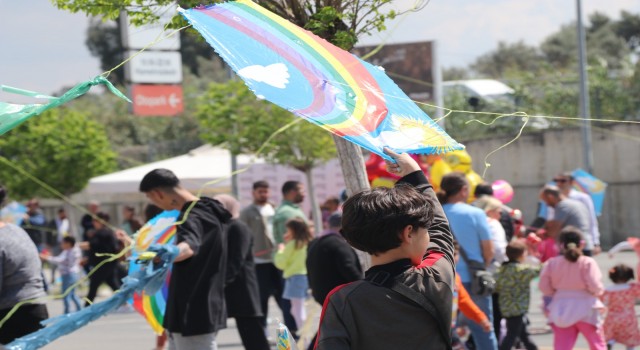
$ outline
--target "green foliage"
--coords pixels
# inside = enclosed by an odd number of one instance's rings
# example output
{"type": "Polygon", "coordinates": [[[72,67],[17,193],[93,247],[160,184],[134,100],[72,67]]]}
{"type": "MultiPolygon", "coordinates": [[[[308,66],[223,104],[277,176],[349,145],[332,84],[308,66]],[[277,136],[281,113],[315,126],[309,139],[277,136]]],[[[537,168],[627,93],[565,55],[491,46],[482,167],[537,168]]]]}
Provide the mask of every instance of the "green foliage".
{"type": "Polygon", "coordinates": [[[469,73],[467,69],[459,67],[444,67],[446,68],[442,68],[442,77],[443,81],[461,80],[468,79],[469,75],[469,73]]]}
{"type": "Polygon", "coordinates": [[[613,24],[613,28],[617,35],[625,39],[628,47],[632,50],[637,51],[640,47],[640,15],[630,13],[626,11],[622,11],[620,20],[613,24]]]}
{"type": "MultiPolygon", "coordinates": [[[[575,23],[563,26],[550,35],[537,47],[527,45],[522,42],[510,44],[501,42],[496,49],[481,56],[471,65],[476,76],[500,79],[516,90],[514,96],[516,104],[511,106],[495,106],[485,101],[476,108],[480,111],[503,112],[525,111],[531,115],[541,115],[571,117],[579,117],[579,80],[577,64],[577,36],[575,23]]],[[[640,16],[623,12],[620,19],[614,20],[603,14],[593,13],[586,28],[587,54],[591,116],[595,118],[620,119],[638,119],[640,115],[640,84],[638,80],[640,65],[631,66],[632,50],[637,49],[640,38],[640,16]]],[[[521,124],[520,118],[508,117],[488,127],[473,123],[464,124],[474,116],[453,114],[447,121],[447,130],[455,136],[464,139],[493,136],[497,133],[514,134],[521,124]]],[[[532,128],[575,126],[578,122],[534,119],[531,123],[532,128]]],[[[467,110],[474,109],[465,98],[450,96],[446,103],[449,108],[467,110]]],[[[485,123],[490,120],[480,117],[485,123]]]]}
{"type": "MultiPolygon", "coordinates": [[[[495,136],[511,135],[515,136],[522,126],[522,117],[510,116],[502,118],[500,116],[515,113],[517,108],[512,99],[485,100],[479,99],[475,105],[471,105],[469,97],[458,91],[452,91],[445,96],[444,103],[447,109],[457,111],[448,115],[444,120],[446,132],[455,139],[459,141],[467,141],[484,138],[488,135],[495,136]]],[[[426,113],[431,116],[435,115],[435,109],[430,107],[420,106],[426,113]]],[[[523,98],[524,93],[516,92],[513,98],[517,100],[523,98]]]]}
{"type": "MultiPolygon", "coordinates": [[[[342,48],[350,50],[356,42],[359,36],[370,33],[374,30],[381,31],[386,29],[385,22],[407,11],[417,11],[424,7],[429,2],[425,0],[417,0],[413,7],[405,11],[397,11],[384,6],[391,4],[394,0],[317,0],[312,2],[305,0],[258,0],[257,3],[299,26],[304,27],[342,48]]],[[[134,25],[139,25],[156,22],[161,15],[159,6],[175,4],[175,0],[155,0],[156,6],[144,6],[145,0],[121,0],[115,1],[93,0],[50,0],[57,8],[71,12],[82,12],[92,16],[99,16],[105,20],[116,20],[122,12],[126,12],[134,25]]],[[[191,8],[201,5],[201,0],[179,0],[178,5],[184,8],[191,8]]],[[[186,21],[180,16],[174,16],[171,23],[170,28],[178,28],[186,25],[186,21]]],[[[208,3],[216,3],[221,1],[211,1],[208,3]]]]}
{"type": "MultiPolygon", "coordinates": [[[[0,154],[67,196],[83,189],[92,177],[107,173],[115,168],[115,154],[111,149],[109,141],[102,126],[91,120],[84,114],[63,108],[59,108],[48,111],[13,130],[0,138],[0,154]]],[[[9,167],[3,166],[0,170],[0,181],[6,185],[14,198],[25,198],[35,196],[52,196],[45,189],[9,167]]]]}
{"type": "MultiPolygon", "coordinates": [[[[160,18],[162,9],[158,7],[146,5],[147,0],[115,0],[111,1],[99,0],[51,0],[54,6],[60,9],[74,13],[81,12],[91,16],[100,17],[106,20],[117,20],[122,12],[126,12],[134,25],[140,25],[148,23],[154,23],[160,18]]],[[[187,8],[191,7],[198,6],[201,2],[189,0],[187,1],[182,0],[178,1],[179,5],[187,8]]],[[[176,0],[155,0],[154,2],[159,6],[171,5],[175,4],[176,0]]]]}
{"type": "MultiPolygon", "coordinates": [[[[198,134],[198,124],[194,116],[196,99],[199,94],[199,89],[203,89],[206,84],[185,69],[184,76],[185,80],[184,97],[185,111],[180,116],[172,117],[148,117],[134,116],[130,111],[131,105],[111,94],[87,94],[83,98],[72,101],[67,107],[71,110],[81,112],[103,126],[118,156],[118,168],[125,168],[139,165],[143,163],[180,155],[202,144],[198,134]]],[[[203,73],[208,73],[211,67],[204,61],[200,67],[203,73]]]]}
{"type": "Polygon", "coordinates": [[[470,67],[482,76],[493,77],[504,77],[513,71],[523,71],[538,72],[542,67],[542,58],[537,49],[524,43],[523,41],[511,44],[500,42],[498,44],[498,48],[479,57],[470,67]]]}
{"type": "Polygon", "coordinates": [[[344,16],[333,7],[325,6],[311,16],[308,22],[306,23],[305,28],[317,35],[321,37],[330,39],[333,44],[346,50],[351,50],[357,41],[357,37],[354,31],[347,27],[347,26],[343,20],[344,16]]]}
{"type": "MultiPolygon", "coordinates": [[[[293,121],[295,117],[290,112],[259,99],[240,81],[231,81],[223,84],[211,84],[201,99],[196,115],[200,124],[201,138],[214,145],[223,145],[234,154],[255,154],[273,133],[281,127],[293,121]]],[[[271,140],[260,156],[280,164],[289,165],[299,170],[304,171],[335,157],[336,153],[330,134],[319,127],[303,121],[288,129],[271,140]]]]}

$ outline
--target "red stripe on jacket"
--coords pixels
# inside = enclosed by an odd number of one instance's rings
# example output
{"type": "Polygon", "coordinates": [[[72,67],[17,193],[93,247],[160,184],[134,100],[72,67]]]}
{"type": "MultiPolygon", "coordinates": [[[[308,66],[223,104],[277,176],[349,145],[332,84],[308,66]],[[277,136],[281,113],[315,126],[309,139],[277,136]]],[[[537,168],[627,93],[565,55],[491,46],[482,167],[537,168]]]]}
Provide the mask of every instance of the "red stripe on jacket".
{"type": "Polygon", "coordinates": [[[430,267],[434,265],[437,261],[444,257],[444,253],[437,251],[436,252],[430,253],[427,256],[421,263],[420,265],[416,266],[416,268],[421,268],[430,267]]]}

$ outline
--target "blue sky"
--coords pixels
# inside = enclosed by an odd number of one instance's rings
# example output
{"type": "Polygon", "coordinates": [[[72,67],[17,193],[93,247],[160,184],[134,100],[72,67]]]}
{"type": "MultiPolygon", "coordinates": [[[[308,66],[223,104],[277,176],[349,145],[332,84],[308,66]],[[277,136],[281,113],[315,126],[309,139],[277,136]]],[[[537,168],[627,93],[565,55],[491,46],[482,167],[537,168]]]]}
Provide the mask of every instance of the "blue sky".
{"type": "MultiPolygon", "coordinates": [[[[439,43],[441,65],[446,66],[465,66],[478,56],[496,47],[499,40],[510,42],[522,40],[530,44],[537,44],[547,35],[557,30],[559,26],[575,19],[575,0],[432,0],[422,11],[403,16],[389,23],[387,32],[362,39],[361,44],[373,44],[385,40],[389,43],[410,42],[436,39],[439,43]]],[[[101,73],[98,60],[91,56],[84,43],[88,18],[82,14],[71,14],[55,9],[49,0],[0,0],[0,84],[49,93],[91,78],[101,73]]],[[[615,18],[622,9],[640,13],[640,0],[582,0],[585,14],[598,10],[615,18]]],[[[393,5],[399,9],[409,8],[416,0],[396,0],[393,5]]],[[[0,99],[10,101],[14,96],[0,93],[0,99]]]]}

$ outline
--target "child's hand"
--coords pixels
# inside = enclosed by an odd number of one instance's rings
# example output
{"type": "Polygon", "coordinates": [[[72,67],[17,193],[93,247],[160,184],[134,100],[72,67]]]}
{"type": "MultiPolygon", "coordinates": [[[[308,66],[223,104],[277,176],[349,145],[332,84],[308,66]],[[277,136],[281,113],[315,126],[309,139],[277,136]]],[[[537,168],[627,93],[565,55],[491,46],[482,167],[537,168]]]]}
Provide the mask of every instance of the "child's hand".
{"type": "Polygon", "coordinates": [[[285,249],[285,245],[284,243],[280,243],[279,245],[278,243],[278,251],[281,252],[285,249]]]}
{"type": "Polygon", "coordinates": [[[488,319],[486,320],[480,324],[483,330],[483,331],[488,333],[493,331],[493,327],[490,321],[488,319]]]}
{"type": "Polygon", "coordinates": [[[456,335],[461,338],[463,338],[467,335],[468,331],[469,330],[465,327],[461,326],[455,328],[456,335]]]}
{"type": "Polygon", "coordinates": [[[128,246],[134,244],[134,242],[132,238],[128,236],[128,235],[124,230],[120,230],[120,229],[115,231],[116,238],[120,241],[126,246],[128,246]]]}
{"type": "Polygon", "coordinates": [[[384,148],[384,153],[391,157],[395,160],[395,163],[385,160],[387,167],[387,171],[392,174],[402,177],[421,169],[417,162],[407,153],[399,154],[395,152],[388,148],[384,148]]]}

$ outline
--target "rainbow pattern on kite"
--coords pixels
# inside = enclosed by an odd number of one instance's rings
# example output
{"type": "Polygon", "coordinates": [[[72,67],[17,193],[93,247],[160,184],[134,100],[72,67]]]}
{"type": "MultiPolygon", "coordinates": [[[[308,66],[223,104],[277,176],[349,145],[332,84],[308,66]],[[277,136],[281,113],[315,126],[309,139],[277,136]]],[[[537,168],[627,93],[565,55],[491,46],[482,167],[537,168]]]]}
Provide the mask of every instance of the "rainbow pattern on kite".
{"type": "Polygon", "coordinates": [[[383,157],[389,159],[382,151],[383,147],[388,147],[398,152],[425,154],[437,154],[465,148],[447,134],[398,87],[384,72],[383,68],[374,66],[314,35],[248,0],[238,0],[205,7],[179,11],[244,81],[258,97],[270,101],[319,126],[383,157]]]}
{"type": "MultiPolygon", "coordinates": [[[[174,225],[179,216],[179,211],[173,210],[171,211],[165,211],[148,221],[138,232],[131,258],[129,268],[129,275],[133,275],[136,271],[140,270],[141,266],[136,260],[140,253],[146,251],[151,244],[173,244],[175,238],[176,226],[174,225]]],[[[144,292],[139,293],[135,292],[129,302],[133,307],[137,311],[145,318],[151,327],[157,334],[161,334],[164,330],[162,325],[165,313],[169,282],[171,274],[171,270],[169,270],[165,281],[161,288],[154,295],[148,295],[144,292]]]]}

